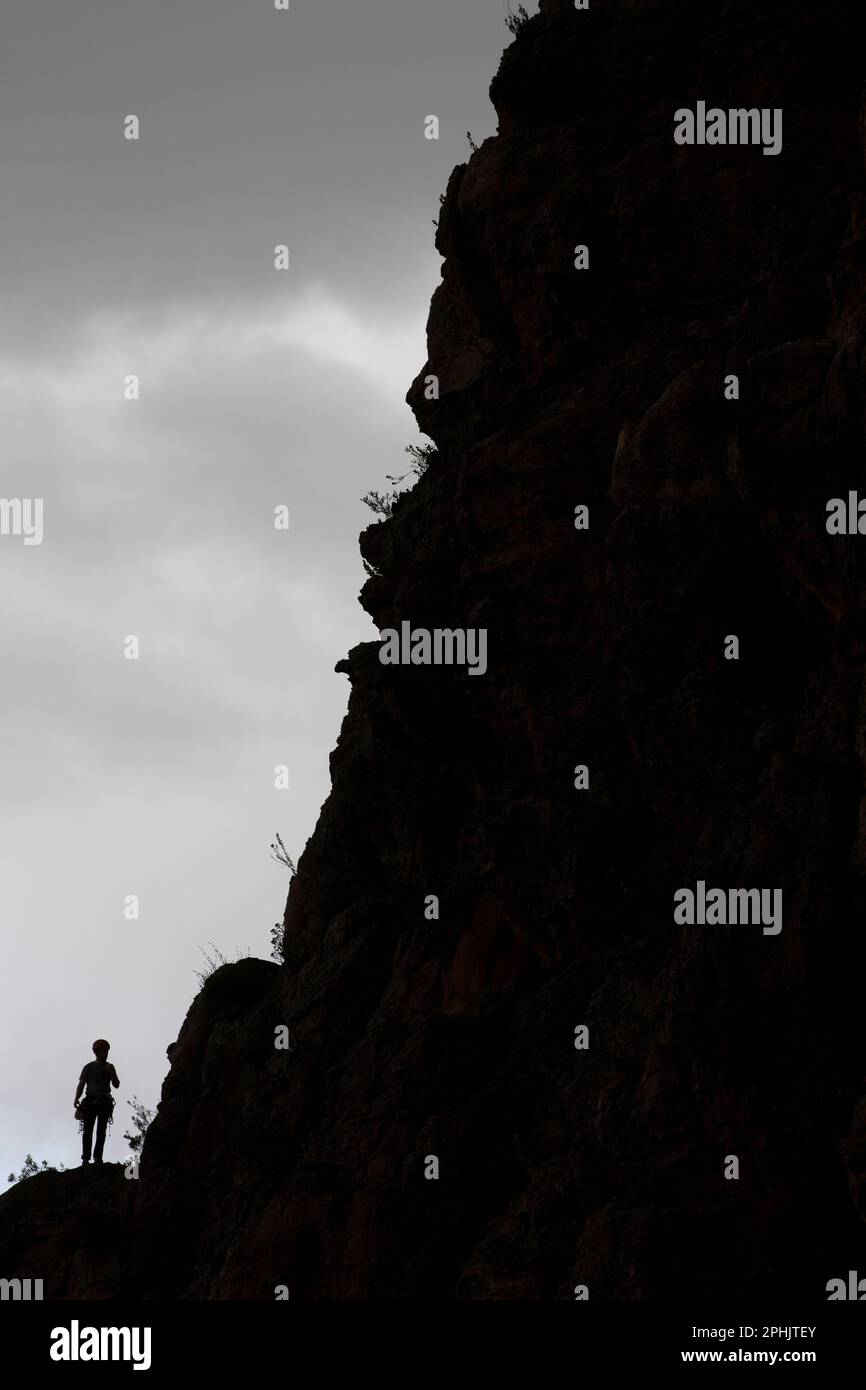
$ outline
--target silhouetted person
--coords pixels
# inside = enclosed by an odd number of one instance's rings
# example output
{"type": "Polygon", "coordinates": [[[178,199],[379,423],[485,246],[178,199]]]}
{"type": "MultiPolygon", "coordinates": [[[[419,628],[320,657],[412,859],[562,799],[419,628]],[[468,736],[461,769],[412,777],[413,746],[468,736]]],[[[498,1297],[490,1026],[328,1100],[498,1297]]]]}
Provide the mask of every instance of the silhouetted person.
{"type": "Polygon", "coordinates": [[[114,1103],[110,1090],[110,1086],[119,1087],[119,1079],[113,1065],[107,1061],[110,1045],[105,1039],[97,1039],[92,1046],[96,1060],[85,1065],[81,1072],[75,1097],[75,1112],[83,1122],[82,1165],[89,1163],[94,1125],[96,1122],[96,1142],[94,1152],[94,1163],[101,1167],[107,1125],[113,1113],[114,1103]],[[79,1108],[79,1099],[86,1084],[86,1095],[79,1108]]]}

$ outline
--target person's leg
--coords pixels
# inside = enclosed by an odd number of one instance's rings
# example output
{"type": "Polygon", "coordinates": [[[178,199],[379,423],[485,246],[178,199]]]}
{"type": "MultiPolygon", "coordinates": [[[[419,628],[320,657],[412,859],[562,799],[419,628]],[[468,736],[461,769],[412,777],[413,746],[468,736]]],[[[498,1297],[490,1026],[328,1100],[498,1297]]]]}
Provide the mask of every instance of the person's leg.
{"type": "Polygon", "coordinates": [[[82,1164],[90,1161],[92,1140],[95,1117],[94,1106],[84,1104],[82,1108],[83,1118],[82,1149],[82,1164]]]}
{"type": "Polygon", "coordinates": [[[103,1151],[108,1120],[111,1113],[111,1103],[101,1103],[98,1112],[94,1158],[95,1163],[101,1164],[103,1160],[103,1151]]]}

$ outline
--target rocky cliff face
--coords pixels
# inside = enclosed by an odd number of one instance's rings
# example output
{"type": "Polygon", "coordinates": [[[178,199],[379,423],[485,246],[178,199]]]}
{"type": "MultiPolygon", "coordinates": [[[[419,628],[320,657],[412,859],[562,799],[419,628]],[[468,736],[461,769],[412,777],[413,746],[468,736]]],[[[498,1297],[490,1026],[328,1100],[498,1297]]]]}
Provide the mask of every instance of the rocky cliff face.
{"type": "Polygon", "coordinates": [[[841,0],[590,0],[547,0],[507,50],[491,89],[501,131],[452,174],[437,236],[446,264],[430,310],[427,360],[408,397],[438,452],[413,491],[361,538],[373,571],[361,599],[379,627],[486,628],[489,669],[383,666],[375,643],[348,654],[351,700],[331,766],[334,787],[293,881],[285,918],[285,968],[247,960],[216,972],[188,1012],[136,1181],[45,1174],[0,1199],[0,1271],[44,1278],[51,1298],[271,1299],[280,1283],[297,1299],[548,1299],[552,1298],[673,1299],[782,1294],[824,1299],[827,1279],[866,1264],[866,1063],[860,1023],[866,898],[865,538],[827,534],[826,502],[866,486],[866,221],[861,93],[865,68],[841,0]],[[701,880],[710,888],[782,888],[783,930],[676,924],[673,894],[701,880]],[[784,111],[784,147],[676,145],[674,112],[699,103],[784,111]],[[274,1050],[278,1026],[290,1028],[291,1049],[274,1050]],[[589,269],[575,270],[575,246],[588,247],[589,269]],[[589,529],[575,529],[575,507],[588,507],[589,529]],[[440,399],[425,399],[429,375],[439,376],[440,399]]]}

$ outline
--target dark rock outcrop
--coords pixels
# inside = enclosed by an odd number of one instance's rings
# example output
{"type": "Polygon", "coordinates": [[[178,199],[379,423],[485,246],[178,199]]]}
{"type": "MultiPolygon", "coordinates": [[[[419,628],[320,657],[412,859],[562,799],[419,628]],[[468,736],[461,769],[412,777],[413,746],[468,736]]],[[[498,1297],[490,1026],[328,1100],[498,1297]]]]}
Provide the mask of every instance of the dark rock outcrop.
{"type": "Polygon", "coordinates": [[[595,0],[584,14],[568,0],[547,0],[507,51],[491,88],[501,131],[452,174],[438,229],[444,277],[431,302],[427,360],[408,397],[438,452],[415,488],[361,538],[373,574],[361,598],[379,627],[486,627],[489,670],[383,667],[374,643],[349,653],[350,705],[331,764],[333,787],[288,895],[284,968],[247,960],[217,971],[189,1010],[135,1183],[111,1173],[89,1189],[79,1173],[37,1176],[0,1200],[0,1272],[45,1278],[49,1296],[269,1300],[280,1283],[296,1298],[567,1299],[580,1282],[598,1299],[668,1299],[786,1295],[822,1300],[827,1279],[866,1264],[866,1062],[860,1024],[866,899],[866,539],[826,534],[825,502],[866,484],[866,232],[862,59],[841,0],[595,0]],[[674,144],[673,111],[697,102],[784,110],[784,152],[674,144]],[[674,925],[673,892],[696,884],[784,889],[783,931],[674,925]],[[95,1236],[74,1235],[81,1216],[103,1220],[95,1236]],[[577,243],[590,247],[590,271],[572,268],[577,243]],[[573,789],[575,765],[590,767],[589,790],[573,789]],[[274,1050],[277,1026],[290,1027],[291,1050],[274,1050]],[[574,530],[575,506],[589,507],[590,530],[574,530]],[[439,1181],[424,1180],[426,1155],[440,1159],[439,1181]],[[724,660],[727,635],[739,636],[740,660],[724,660]],[[741,399],[724,399],[727,375],[739,376],[741,399]],[[728,1154],[740,1157],[739,1181],[723,1177],[728,1154]],[[589,1025],[589,1050],[572,1045],[579,1024],[589,1025]],[[440,377],[440,399],[424,398],[428,375],[440,377]],[[439,920],[424,918],[428,894],[440,898],[439,920]]]}

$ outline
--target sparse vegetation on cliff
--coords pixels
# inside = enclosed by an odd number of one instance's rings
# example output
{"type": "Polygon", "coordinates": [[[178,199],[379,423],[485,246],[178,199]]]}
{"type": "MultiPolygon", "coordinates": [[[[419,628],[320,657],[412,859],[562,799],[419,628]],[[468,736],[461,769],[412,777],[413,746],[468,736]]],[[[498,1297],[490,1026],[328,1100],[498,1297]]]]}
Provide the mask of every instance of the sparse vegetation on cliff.
{"type": "MultiPolygon", "coordinates": [[[[201,986],[219,969],[224,965],[231,963],[214,943],[210,943],[212,950],[216,953],[213,957],[200,946],[199,949],[205,957],[208,969],[195,972],[201,986]]],[[[237,952],[236,961],[250,957],[250,952],[237,952]]]]}
{"type": "Polygon", "coordinates": [[[127,1141],[131,1150],[136,1153],[140,1151],[147,1130],[154,1117],[154,1112],[143,1105],[139,1100],[137,1096],[133,1095],[132,1099],[126,1102],[133,1111],[131,1126],[133,1132],[125,1131],[123,1136],[127,1141]]]}
{"type": "Polygon", "coordinates": [[[65,1171],[65,1165],[61,1164],[57,1165],[49,1164],[45,1159],[39,1164],[33,1158],[29,1152],[25,1157],[21,1172],[17,1175],[13,1172],[8,1175],[7,1182],[15,1183],[44,1171],[65,1171]]]}
{"type": "Polygon", "coordinates": [[[530,18],[525,6],[523,4],[519,4],[515,12],[509,4],[506,8],[505,22],[508,29],[514,36],[518,36],[529,22],[530,18]]]}
{"type": "Polygon", "coordinates": [[[424,445],[409,445],[404,448],[404,452],[410,456],[411,462],[410,468],[402,475],[386,475],[388,482],[392,484],[392,490],[389,494],[371,490],[360,499],[377,514],[385,518],[391,517],[396,501],[405,494],[396,490],[396,486],[411,475],[418,479],[425,473],[437,451],[436,447],[433,443],[424,445]]]}
{"type": "MultiPolygon", "coordinates": [[[[271,856],[276,862],[289,869],[291,877],[296,874],[296,864],[289,854],[279,833],[277,833],[274,841],[270,846],[271,856]]],[[[271,957],[278,962],[282,962],[284,958],[283,947],[284,926],[279,922],[274,924],[271,933],[271,957]]]]}

